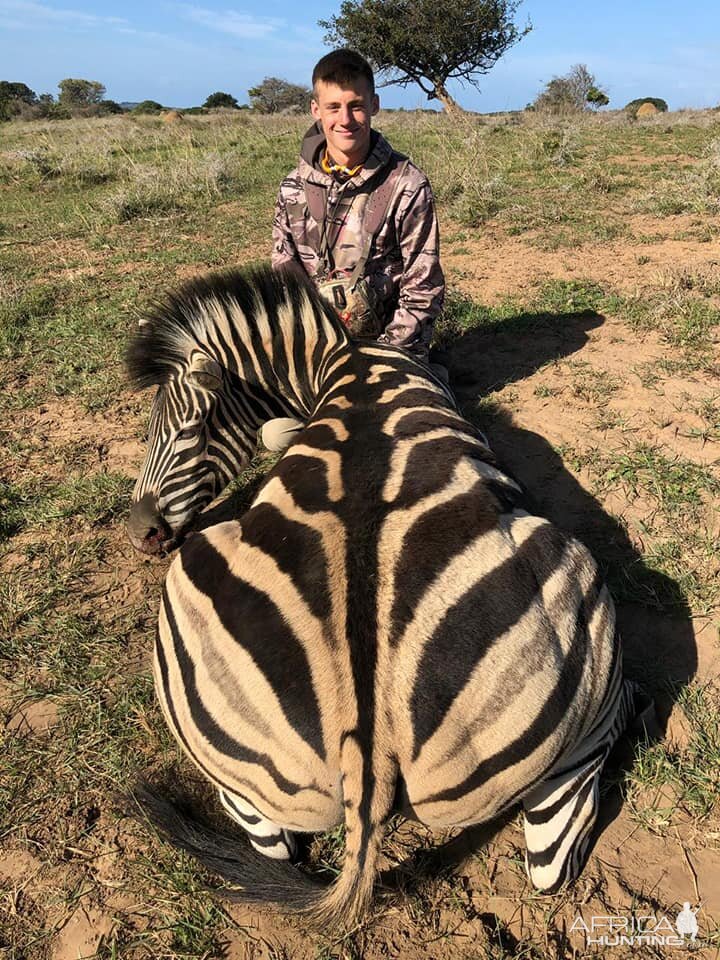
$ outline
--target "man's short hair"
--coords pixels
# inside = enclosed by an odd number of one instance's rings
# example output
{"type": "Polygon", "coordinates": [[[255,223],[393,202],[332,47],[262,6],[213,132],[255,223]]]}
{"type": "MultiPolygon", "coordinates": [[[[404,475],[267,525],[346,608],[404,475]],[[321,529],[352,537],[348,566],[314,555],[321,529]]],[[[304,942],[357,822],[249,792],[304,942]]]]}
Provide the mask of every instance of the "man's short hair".
{"type": "Polygon", "coordinates": [[[369,86],[370,94],[374,96],[375,88],[373,70],[367,61],[359,54],[352,50],[343,48],[331,52],[320,59],[313,70],[312,79],[313,92],[315,91],[317,82],[331,83],[344,88],[359,78],[364,78],[369,86]]]}

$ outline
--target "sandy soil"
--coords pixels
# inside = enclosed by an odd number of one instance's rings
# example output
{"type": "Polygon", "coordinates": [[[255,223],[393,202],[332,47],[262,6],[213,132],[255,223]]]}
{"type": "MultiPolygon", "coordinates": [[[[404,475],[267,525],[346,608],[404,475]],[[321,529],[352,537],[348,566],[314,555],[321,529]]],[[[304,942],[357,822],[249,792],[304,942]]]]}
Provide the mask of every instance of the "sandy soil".
{"type": "MultiPolygon", "coordinates": [[[[388,845],[388,866],[415,855],[413,869],[386,877],[389,900],[379,899],[378,917],[358,933],[356,957],[463,958],[488,956],[490,939],[499,937],[507,956],[519,955],[530,940],[536,956],[581,956],[592,952],[583,933],[570,930],[578,917],[625,916],[637,911],[675,918],[686,900],[696,909],[701,938],[720,924],[720,825],[677,817],[671,828],[654,834],[631,819],[616,790],[610,790],[602,810],[605,823],[581,880],[569,894],[556,898],[537,897],[528,887],[519,857],[524,845],[517,820],[504,824],[483,847],[481,829],[457,838],[436,838],[408,824],[394,831],[388,845]],[[418,847],[425,850],[425,876],[419,869],[418,847]]],[[[453,383],[460,401],[471,409],[478,396],[494,390],[501,409],[487,429],[499,458],[530,490],[543,511],[565,528],[587,538],[612,537],[622,555],[641,549],[648,504],[616,492],[598,499],[588,469],[571,470],[557,451],[569,447],[583,451],[621,448],[625,441],[659,443],[668,451],[707,465],[720,463],[720,442],[697,437],[703,423],[696,406],[704,399],[718,399],[718,384],[702,372],[643,385],[642,366],[673,355],[656,333],[634,334],[620,317],[567,316],[565,325],[517,336],[467,334],[448,352],[453,383]],[[612,426],[602,425],[596,400],[583,393],[582,378],[590,368],[618,381],[602,408],[615,414],[612,426]]],[[[84,860],[49,864],[19,845],[0,855],[0,873],[12,917],[23,911],[54,931],[50,960],[95,956],[109,942],[121,916],[140,931],[147,922],[126,886],[125,853],[149,841],[132,818],[115,816],[111,807],[98,811],[84,860]],[[70,908],[56,894],[78,882],[90,885],[70,908]]],[[[715,270],[720,254],[709,245],[674,239],[692,218],[636,218],[631,227],[636,235],[667,235],[653,244],[618,242],[550,253],[491,228],[456,252],[449,242],[444,262],[451,284],[487,303],[515,293],[527,297],[546,278],[584,278],[628,292],[639,292],[662,276],[673,277],[678,268],[715,270]]],[[[90,415],[70,400],[54,401],[19,415],[12,429],[36,441],[25,468],[47,470],[46,449],[75,443],[109,469],[134,477],[144,452],[141,438],[148,397],[124,396],[104,415],[90,415]]],[[[714,618],[667,617],[635,603],[619,604],[619,618],[627,648],[629,673],[642,677],[659,670],[667,679],[720,679],[718,632],[714,618]]],[[[230,906],[224,957],[240,960],[318,957],[317,946],[292,923],[266,911],[230,906]]],[[[158,596],[164,566],[143,563],[131,550],[118,523],[111,532],[114,560],[93,575],[97,609],[109,611],[133,597],[158,596]]],[[[33,738],[56,735],[58,716],[54,701],[17,705],[5,733],[33,738]]],[[[682,746],[688,735],[681,712],[669,695],[658,699],[660,718],[668,741],[682,746]]],[[[665,956],[664,947],[648,954],[637,948],[617,947],[608,956],[665,956]]],[[[131,669],[147,670],[149,653],[137,650],[131,669]]],[[[340,943],[323,956],[343,955],[340,943]]],[[[700,947],[697,956],[717,955],[708,947],[700,947]]]]}

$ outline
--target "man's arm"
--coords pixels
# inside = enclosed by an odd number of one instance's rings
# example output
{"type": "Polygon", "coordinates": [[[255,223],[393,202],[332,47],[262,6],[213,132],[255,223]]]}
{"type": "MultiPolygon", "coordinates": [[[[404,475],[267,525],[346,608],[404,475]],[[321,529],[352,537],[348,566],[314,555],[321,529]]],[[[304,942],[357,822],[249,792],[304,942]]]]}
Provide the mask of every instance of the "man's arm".
{"type": "Polygon", "coordinates": [[[288,216],[286,200],[281,186],[277,198],[272,229],[272,246],[271,263],[274,268],[287,264],[300,262],[300,257],[296,248],[288,216]]]}
{"type": "Polygon", "coordinates": [[[398,239],[403,263],[403,271],[400,279],[398,306],[391,320],[380,337],[381,341],[404,346],[423,357],[427,357],[435,320],[441,311],[444,302],[445,282],[439,258],[439,232],[433,197],[429,184],[425,181],[413,195],[407,207],[399,211],[398,239]]]}

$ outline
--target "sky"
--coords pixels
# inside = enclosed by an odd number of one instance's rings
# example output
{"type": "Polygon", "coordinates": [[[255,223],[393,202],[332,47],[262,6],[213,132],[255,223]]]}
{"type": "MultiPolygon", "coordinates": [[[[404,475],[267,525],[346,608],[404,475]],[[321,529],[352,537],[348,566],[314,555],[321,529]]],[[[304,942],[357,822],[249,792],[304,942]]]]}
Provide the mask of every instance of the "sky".
{"type": "MultiPolygon", "coordinates": [[[[338,14],[341,0],[204,0],[200,3],[78,0],[0,0],[0,79],[24,82],[36,92],[58,94],[57,83],[68,76],[103,82],[108,98],[118,101],[156,100],[173,107],[200,105],[211,92],[224,91],[247,103],[247,90],[269,75],[308,85],[314,63],[329,50],[317,21],[338,14]]],[[[523,0],[514,18],[520,27],[529,21],[533,29],[486,75],[479,78],[479,89],[450,83],[449,89],[465,109],[487,112],[520,109],[530,102],[550,79],[566,74],[574,64],[586,64],[617,109],[636,97],[662,97],[672,109],[720,105],[720,0],[605,0],[589,3],[523,0]]],[[[406,87],[386,86],[379,90],[383,106],[412,108],[435,106],[415,84],[406,87]]]]}

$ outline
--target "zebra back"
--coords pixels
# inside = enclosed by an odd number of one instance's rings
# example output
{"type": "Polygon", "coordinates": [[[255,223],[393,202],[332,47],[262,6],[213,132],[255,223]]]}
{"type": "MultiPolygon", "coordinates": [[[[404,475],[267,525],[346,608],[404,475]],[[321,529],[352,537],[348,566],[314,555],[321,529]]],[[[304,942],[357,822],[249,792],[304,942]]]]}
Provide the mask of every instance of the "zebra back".
{"type": "MultiPolygon", "coordinates": [[[[168,722],[193,761],[220,790],[287,831],[322,831],[344,820],[348,828],[346,862],[338,882],[308,908],[319,922],[360,915],[369,900],[385,822],[401,794],[406,811],[434,828],[484,822],[534,792],[558,770],[571,779],[590,739],[599,759],[614,736],[622,686],[612,604],[588,551],[547,522],[524,512],[520,487],[499,469],[479,432],[459,415],[445,389],[417,363],[392,347],[361,345],[337,355],[326,367],[313,413],[304,432],[276,465],[248,512],[239,520],[217,526],[190,540],[170,569],[161,614],[156,666],[157,690],[168,722]]],[[[576,871],[589,820],[584,816],[580,833],[569,832],[568,848],[546,859],[547,818],[532,830],[535,874],[548,887],[576,871]]]]}

